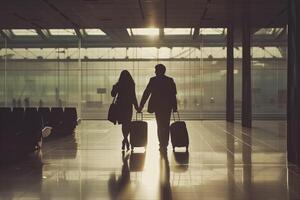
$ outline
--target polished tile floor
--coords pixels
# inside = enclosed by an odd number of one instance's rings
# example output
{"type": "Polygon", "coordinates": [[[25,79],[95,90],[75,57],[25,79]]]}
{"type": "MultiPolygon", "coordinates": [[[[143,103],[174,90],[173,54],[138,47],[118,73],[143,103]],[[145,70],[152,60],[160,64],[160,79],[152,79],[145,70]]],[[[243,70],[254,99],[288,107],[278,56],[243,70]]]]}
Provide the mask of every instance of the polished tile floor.
{"type": "Polygon", "coordinates": [[[286,123],[282,121],[255,121],[252,130],[242,128],[239,122],[233,124],[222,121],[188,121],[187,124],[190,135],[190,149],[189,153],[179,148],[175,154],[169,149],[167,155],[161,155],[158,150],[155,121],[149,120],[149,141],[146,151],[136,148],[134,153],[128,152],[121,154],[121,133],[120,126],[114,126],[104,121],[84,121],[76,128],[76,135],[45,142],[42,150],[18,163],[0,167],[0,199],[6,200],[21,199],[65,200],[128,199],[146,199],[151,200],[162,199],[187,200],[191,199],[200,200],[271,200],[300,199],[300,179],[299,170],[292,166],[287,166],[286,159],[286,123]]]}

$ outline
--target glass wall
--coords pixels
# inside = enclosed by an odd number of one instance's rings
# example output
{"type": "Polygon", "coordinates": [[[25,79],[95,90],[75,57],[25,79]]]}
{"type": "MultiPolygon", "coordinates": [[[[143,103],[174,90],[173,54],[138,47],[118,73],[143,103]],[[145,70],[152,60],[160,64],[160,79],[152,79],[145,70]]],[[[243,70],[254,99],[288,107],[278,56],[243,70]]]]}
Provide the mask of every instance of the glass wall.
{"type": "Polygon", "coordinates": [[[252,47],[252,99],[253,113],[258,117],[263,115],[269,118],[278,117],[285,117],[286,113],[287,79],[287,30],[284,28],[262,28],[257,30],[254,34],[252,39],[252,43],[257,45],[252,47]],[[267,46],[263,44],[269,40],[273,40],[282,41],[277,44],[273,46],[267,46]],[[255,58],[261,58],[259,59],[253,59],[255,58]]]}
{"type": "MultiPolygon", "coordinates": [[[[251,58],[252,94],[252,113],[254,119],[272,119],[277,118],[284,119],[286,115],[287,77],[287,32],[285,28],[257,28],[251,31],[255,33],[251,35],[251,58]]],[[[240,41],[235,42],[234,56],[235,74],[234,72],[235,112],[235,116],[239,119],[241,115],[242,99],[242,47],[240,41]]]]}
{"type": "Polygon", "coordinates": [[[138,100],[140,100],[144,90],[149,80],[154,75],[154,67],[158,62],[164,64],[167,68],[167,75],[173,77],[177,86],[177,96],[179,109],[186,118],[197,118],[208,117],[212,115],[219,117],[225,113],[225,104],[226,92],[225,88],[226,74],[225,68],[226,60],[223,59],[218,61],[212,61],[206,60],[201,62],[198,60],[181,60],[176,61],[172,60],[142,61],[132,61],[100,62],[82,61],[82,106],[83,116],[86,118],[98,116],[106,117],[108,107],[112,99],[110,95],[111,88],[117,81],[122,70],[127,69],[132,75],[136,83],[136,91],[138,100]]]}
{"type": "MultiPolygon", "coordinates": [[[[94,48],[81,48],[81,42],[78,40],[78,48],[10,48],[6,48],[5,42],[1,42],[0,59],[1,80],[0,85],[0,106],[76,106],[80,115],[83,119],[106,119],[108,108],[112,100],[110,93],[112,86],[117,82],[120,72],[125,69],[129,70],[135,80],[137,96],[139,101],[149,80],[154,74],[154,66],[158,63],[164,63],[167,68],[167,75],[173,77],[177,85],[179,110],[182,112],[182,116],[187,119],[194,119],[225,118],[226,102],[226,30],[221,31],[223,43],[219,41],[219,46],[211,45],[211,39],[206,41],[199,33],[199,47],[164,47],[158,48],[154,47],[94,48]]],[[[268,116],[284,116],[286,111],[286,47],[284,42],[272,46],[274,38],[262,29],[253,34],[252,60],[253,117],[268,116]],[[267,46],[259,42],[271,39],[267,46]]],[[[234,78],[235,84],[235,113],[238,118],[241,111],[242,45],[237,43],[234,50],[235,62],[234,78]]],[[[286,37],[286,33],[280,33],[282,41],[286,37]]]]}
{"type": "Polygon", "coordinates": [[[8,54],[6,65],[6,81],[7,87],[6,92],[7,100],[6,105],[11,106],[77,106],[79,101],[78,90],[80,84],[78,80],[80,68],[79,67],[78,62],[72,62],[68,61],[70,53],[78,57],[79,53],[79,49],[61,49],[57,48],[49,51],[42,49],[35,49],[36,51],[40,51],[44,54],[48,53],[56,58],[48,62],[47,59],[42,59],[31,50],[26,50],[26,53],[20,49],[7,49],[7,56],[8,54]]]}

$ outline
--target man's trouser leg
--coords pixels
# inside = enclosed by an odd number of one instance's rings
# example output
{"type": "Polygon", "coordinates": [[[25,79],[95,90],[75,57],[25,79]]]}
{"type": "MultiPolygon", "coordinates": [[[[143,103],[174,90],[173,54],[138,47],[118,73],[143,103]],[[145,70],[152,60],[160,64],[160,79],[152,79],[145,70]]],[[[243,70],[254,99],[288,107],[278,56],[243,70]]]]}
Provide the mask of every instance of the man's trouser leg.
{"type": "Polygon", "coordinates": [[[171,111],[160,111],[155,113],[156,117],[157,125],[157,130],[159,142],[160,148],[165,148],[168,146],[169,138],[169,129],[170,121],[171,111]]]}

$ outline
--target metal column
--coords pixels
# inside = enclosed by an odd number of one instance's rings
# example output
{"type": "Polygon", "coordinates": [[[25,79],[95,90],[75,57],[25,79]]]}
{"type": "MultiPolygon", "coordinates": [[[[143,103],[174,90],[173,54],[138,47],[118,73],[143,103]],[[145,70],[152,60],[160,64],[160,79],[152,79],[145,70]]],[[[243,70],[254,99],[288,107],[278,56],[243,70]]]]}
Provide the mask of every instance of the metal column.
{"type": "Polygon", "coordinates": [[[299,0],[289,0],[289,9],[288,42],[288,80],[287,84],[288,86],[287,109],[287,141],[288,161],[300,166],[300,67],[300,37],[299,39],[300,31],[300,19],[300,4],[299,0]]]}
{"type": "Polygon", "coordinates": [[[227,71],[226,90],[226,120],[229,122],[234,122],[234,53],[233,55],[234,41],[233,27],[231,24],[227,29],[227,71]]]}
{"type": "Polygon", "coordinates": [[[242,126],[244,127],[251,128],[252,126],[252,105],[251,96],[252,98],[251,91],[251,42],[250,25],[248,12],[245,12],[245,17],[243,21],[242,30],[242,54],[243,58],[242,63],[242,126]]]}

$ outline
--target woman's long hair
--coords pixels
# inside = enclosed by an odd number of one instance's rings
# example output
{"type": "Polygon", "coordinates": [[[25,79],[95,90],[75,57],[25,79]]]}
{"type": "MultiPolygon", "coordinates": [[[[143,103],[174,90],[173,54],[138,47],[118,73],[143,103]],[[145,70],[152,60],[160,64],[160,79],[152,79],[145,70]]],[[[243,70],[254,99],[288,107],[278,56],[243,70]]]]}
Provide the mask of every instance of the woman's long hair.
{"type": "Polygon", "coordinates": [[[135,83],[130,73],[128,72],[130,71],[124,70],[123,70],[120,75],[118,82],[119,86],[122,87],[132,87],[136,84],[135,83]]]}

